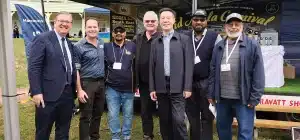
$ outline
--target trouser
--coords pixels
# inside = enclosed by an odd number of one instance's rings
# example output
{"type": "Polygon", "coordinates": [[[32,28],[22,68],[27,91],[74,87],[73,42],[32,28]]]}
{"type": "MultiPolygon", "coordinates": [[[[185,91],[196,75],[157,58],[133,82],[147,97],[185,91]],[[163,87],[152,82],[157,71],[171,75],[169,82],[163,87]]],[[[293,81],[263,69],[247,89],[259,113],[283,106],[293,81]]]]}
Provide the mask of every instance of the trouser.
{"type": "Polygon", "coordinates": [[[131,136],[132,125],[133,111],[134,93],[129,93],[121,92],[117,91],[110,87],[107,87],[106,92],[106,97],[108,109],[108,120],[110,129],[112,136],[112,140],[120,140],[121,133],[121,129],[122,131],[123,140],[128,140],[132,137],[131,136]],[[120,124],[120,119],[119,115],[121,105],[122,107],[123,119],[123,123],[122,130],[120,124]]]}
{"type": "Polygon", "coordinates": [[[144,135],[153,138],[153,113],[155,109],[156,105],[156,103],[155,102],[151,100],[149,89],[149,87],[147,83],[140,83],[139,88],[140,96],[141,106],[141,110],[142,126],[144,135]]]}
{"type": "Polygon", "coordinates": [[[45,106],[44,108],[40,107],[36,107],[35,122],[36,129],[35,140],[49,140],[49,139],[53,124],[55,123],[55,140],[68,140],[69,138],[69,132],[71,120],[73,112],[74,102],[74,95],[72,91],[72,87],[70,86],[66,86],[60,98],[56,101],[51,102],[45,101],[45,106]]]}
{"type": "Polygon", "coordinates": [[[217,114],[217,127],[218,135],[220,140],[232,140],[232,125],[234,114],[235,114],[238,124],[238,140],[251,140],[253,139],[254,119],[255,109],[251,108],[246,105],[242,104],[240,100],[228,99],[221,98],[221,100],[216,104],[217,114]]]}
{"type": "Polygon", "coordinates": [[[102,114],[104,109],[105,95],[105,90],[104,79],[100,79],[86,78],[81,80],[83,89],[87,94],[88,96],[87,103],[79,103],[80,110],[81,112],[80,117],[79,130],[80,140],[97,140],[100,138],[99,129],[102,114]]]}
{"type": "Polygon", "coordinates": [[[193,140],[213,140],[213,121],[214,117],[210,110],[209,109],[209,103],[206,97],[206,95],[208,91],[208,80],[206,79],[204,80],[197,81],[193,83],[193,92],[191,97],[186,100],[186,112],[189,120],[190,126],[190,139],[193,140]]]}
{"type": "Polygon", "coordinates": [[[170,81],[169,77],[166,77],[166,87],[168,92],[166,93],[157,93],[158,102],[159,116],[160,126],[160,130],[163,140],[188,140],[187,128],[185,122],[184,123],[185,117],[185,100],[183,96],[183,93],[170,93],[170,81]]]}

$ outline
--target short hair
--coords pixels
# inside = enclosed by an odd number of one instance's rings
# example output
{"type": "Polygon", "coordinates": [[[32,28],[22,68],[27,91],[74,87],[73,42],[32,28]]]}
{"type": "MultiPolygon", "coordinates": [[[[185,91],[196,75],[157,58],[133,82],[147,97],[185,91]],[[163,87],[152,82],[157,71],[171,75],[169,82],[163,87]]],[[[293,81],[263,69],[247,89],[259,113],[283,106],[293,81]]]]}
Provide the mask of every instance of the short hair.
{"type": "Polygon", "coordinates": [[[92,20],[96,21],[97,23],[98,28],[99,27],[99,23],[97,19],[93,17],[89,17],[85,22],[85,26],[86,28],[87,21],[92,20]]]}
{"type": "Polygon", "coordinates": [[[153,11],[147,11],[144,15],[143,19],[144,21],[145,17],[150,15],[153,16],[157,21],[158,19],[158,15],[153,11]]]}
{"type": "Polygon", "coordinates": [[[159,14],[161,15],[161,13],[167,11],[171,12],[174,16],[175,18],[176,16],[176,12],[170,8],[163,8],[159,10],[159,14]]]}
{"type": "Polygon", "coordinates": [[[61,11],[58,13],[57,14],[55,17],[55,21],[59,15],[67,15],[71,16],[72,20],[73,20],[72,16],[73,15],[68,12],[64,11],[61,11]]]}

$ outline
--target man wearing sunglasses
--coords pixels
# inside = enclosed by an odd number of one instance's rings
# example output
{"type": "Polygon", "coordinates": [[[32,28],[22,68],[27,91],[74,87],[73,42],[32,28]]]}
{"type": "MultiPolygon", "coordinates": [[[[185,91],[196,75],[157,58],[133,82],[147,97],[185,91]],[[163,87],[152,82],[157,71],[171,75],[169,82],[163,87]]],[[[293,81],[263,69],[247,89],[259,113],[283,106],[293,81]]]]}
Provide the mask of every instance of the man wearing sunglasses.
{"type": "Polygon", "coordinates": [[[108,113],[109,125],[111,132],[112,140],[120,140],[121,134],[124,140],[130,140],[131,136],[132,123],[133,111],[133,106],[135,85],[133,75],[134,66],[133,64],[135,56],[135,51],[136,47],[135,43],[129,41],[125,41],[126,34],[124,26],[122,24],[118,24],[114,26],[112,35],[113,37],[113,42],[107,43],[104,44],[105,60],[107,73],[106,82],[106,98],[108,109],[108,113]],[[120,108],[122,105],[123,121],[123,125],[121,130],[119,116],[120,108]]]}
{"type": "Polygon", "coordinates": [[[160,34],[157,30],[158,24],[158,17],[156,13],[152,11],[149,11],[145,13],[143,20],[145,31],[136,35],[133,41],[137,44],[135,67],[136,69],[136,79],[137,85],[139,89],[141,105],[141,113],[143,132],[144,134],[143,139],[145,140],[149,140],[153,139],[153,121],[152,114],[155,108],[155,102],[152,101],[149,95],[150,94],[149,89],[149,60],[151,48],[151,42],[160,34]]]}
{"type": "Polygon", "coordinates": [[[209,103],[206,96],[208,89],[208,85],[209,67],[212,55],[212,52],[215,44],[216,44],[223,39],[214,31],[208,31],[207,26],[207,14],[205,10],[200,9],[195,11],[192,16],[192,24],[193,30],[187,33],[192,40],[192,46],[191,46],[194,51],[194,61],[193,86],[193,92],[191,98],[188,98],[186,104],[186,111],[190,124],[190,140],[213,140],[213,121],[214,117],[212,113],[210,112],[209,107],[209,103]]]}

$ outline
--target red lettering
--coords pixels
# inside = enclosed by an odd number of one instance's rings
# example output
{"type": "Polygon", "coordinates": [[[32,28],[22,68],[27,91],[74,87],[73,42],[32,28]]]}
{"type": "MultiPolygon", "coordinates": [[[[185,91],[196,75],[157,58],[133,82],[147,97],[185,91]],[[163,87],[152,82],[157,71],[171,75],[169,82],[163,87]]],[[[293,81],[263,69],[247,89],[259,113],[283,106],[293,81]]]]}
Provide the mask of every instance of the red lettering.
{"type": "Polygon", "coordinates": [[[261,99],[260,102],[260,104],[264,104],[264,99],[261,99]]]}
{"type": "Polygon", "coordinates": [[[293,101],[291,99],[289,106],[293,106],[293,101]]]}
{"type": "Polygon", "coordinates": [[[294,106],[298,106],[297,107],[300,105],[300,101],[294,101],[294,106]]]}
{"type": "Polygon", "coordinates": [[[284,107],[286,100],[282,100],[283,104],[284,107]]]}
{"type": "Polygon", "coordinates": [[[274,100],[273,105],[278,105],[277,102],[277,100],[274,100]]]}
{"type": "Polygon", "coordinates": [[[270,106],[273,102],[273,100],[266,99],[265,105],[266,104],[270,104],[270,106]]]}

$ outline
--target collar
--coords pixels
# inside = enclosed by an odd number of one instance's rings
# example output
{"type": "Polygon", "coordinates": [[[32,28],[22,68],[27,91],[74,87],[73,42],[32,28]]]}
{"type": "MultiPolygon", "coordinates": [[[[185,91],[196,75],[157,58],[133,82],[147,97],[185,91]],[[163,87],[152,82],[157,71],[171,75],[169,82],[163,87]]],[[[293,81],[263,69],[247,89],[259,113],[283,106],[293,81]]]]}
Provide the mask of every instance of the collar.
{"type": "MultiPolygon", "coordinates": [[[[113,46],[117,48],[119,48],[121,47],[119,45],[114,42],[113,41],[113,46]]],[[[124,41],[124,43],[122,47],[121,48],[122,49],[123,49],[127,42],[128,41],[124,41]]]]}
{"type": "MultiPolygon", "coordinates": [[[[240,46],[246,47],[247,36],[243,33],[239,39],[240,46]]],[[[219,48],[223,49],[225,47],[227,39],[229,38],[227,37],[224,39],[219,43],[218,42],[219,46],[218,44],[219,48]]]]}
{"type": "MultiPolygon", "coordinates": [[[[82,40],[83,45],[84,44],[89,43],[87,39],[84,37],[82,40]]],[[[99,44],[100,40],[101,39],[97,38],[97,46],[99,44]]]]}
{"type": "MultiPolygon", "coordinates": [[[[160,33],[157,31],[155,33],[151,35],[151,38],[153,38],[157,37],[160,33]]],[[[141,35],[145,38],[147,38],[146,33],[146,31],[143,31],[145,32],[141,35]]]]}
{"type": "MultiPolygon", "coordinates": [[[[59,35],[57,31],[54,29],[54,31],[59,41],[60,42],[63,37],[59,35]]],[[[65,38],[66,38],[66,37],[65,36],[65,38]]]]}
{"type": "Polygon", "coordinates": [[[201,39],[197,39],[196,36],[197,36],[194,31],[193,29],[192,34],[194,34],[194,36],[195,40],[194,41],[196,40],[197,41],[201,40],[206,34],[207,33],[207,29],[206,27],[202,33],[202,35],[201,39]]]}
{"type": "MultiPolygon", "coordinates": [[[[179,34],[179,33],[173,30],[172,31],[168,33],[168,35],[172,35],[171,39],[172,38],[174,38],[178,40],[180,39],[179,34]]],[[[161,35],[159,37],[160,41],[161,39],[162,41],[164,36],[162,32],[161,35]]]]}

